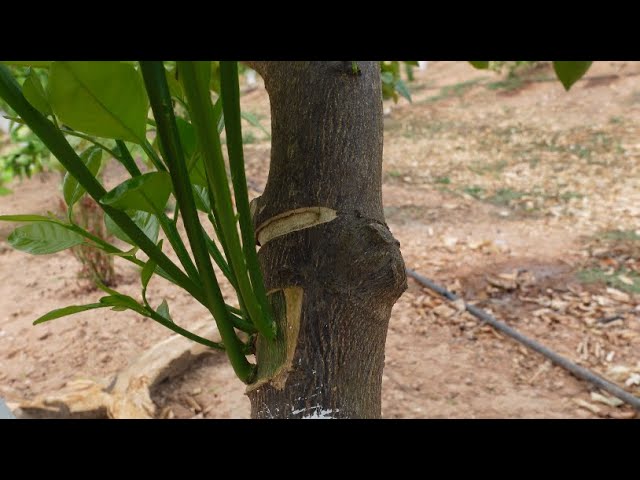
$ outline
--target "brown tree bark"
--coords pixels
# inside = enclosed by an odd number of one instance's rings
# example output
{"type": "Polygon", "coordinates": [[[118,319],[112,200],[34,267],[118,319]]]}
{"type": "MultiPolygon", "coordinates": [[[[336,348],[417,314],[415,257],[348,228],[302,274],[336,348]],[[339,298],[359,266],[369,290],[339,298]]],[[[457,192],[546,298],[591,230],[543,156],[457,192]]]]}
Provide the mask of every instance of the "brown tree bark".
{"type": "Polygon", "coordinates": [[[381,388],[385,342],[392,306],[406,288],[406,276],[399,246],[385,223],[382,205],[381,172],[383,141],[382,103],[379,66],[377,62],[358,62],[359,72],[353,72],[352,62],[247,62],[263,76],[271,102],[272,144],[270,171],[264,194],[252,204],[258,242],[261,246],[259,256],[267,290],[276,315],[280,333],[276,344],[258,339],[256,349],[258,368],[257,380],[247,388],[254,418],[378,418],[381,414],[381,388]]]}

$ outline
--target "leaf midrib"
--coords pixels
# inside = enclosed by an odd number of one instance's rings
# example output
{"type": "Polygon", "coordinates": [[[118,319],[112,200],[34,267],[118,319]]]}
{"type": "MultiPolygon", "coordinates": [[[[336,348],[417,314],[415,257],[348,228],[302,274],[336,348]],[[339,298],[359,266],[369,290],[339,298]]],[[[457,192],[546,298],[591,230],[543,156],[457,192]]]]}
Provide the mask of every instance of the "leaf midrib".
{"type": "Polygon", "coordinates": [[[144,142],[134,132],[115,115],[96,97],[82,80],[77,76],[72,68],[71,69],[67,62],[61,62],[60,65],[65,67],[78,83],[101,108],[113,119],[135,138],[141,143],[144,142]]]}

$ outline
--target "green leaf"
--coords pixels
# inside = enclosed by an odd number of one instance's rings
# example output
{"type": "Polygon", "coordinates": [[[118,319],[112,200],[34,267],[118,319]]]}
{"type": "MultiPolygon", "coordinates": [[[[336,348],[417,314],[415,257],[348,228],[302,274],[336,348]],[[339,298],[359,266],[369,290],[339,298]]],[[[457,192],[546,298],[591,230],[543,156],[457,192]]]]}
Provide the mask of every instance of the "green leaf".
{"type": "Polygon", "coordinates": [[[217,119],[217,126],[218,134],[221,134],[224,128],[224,117],[223,110],[222,99],[223,98],[219,97],[214,106],[213,111],[214,119],[217,119]]]}
{"type": "Polygon", "coordinates": [[[141,143],[145,142],[146,120],[149,104],[141,77],[132,64],[112,61],[77,61],[75,62],[53,62],[48,86],[50,103],[57,117],[64,123],[76,130],[92,135],[141,143]]]}
{"type": "Polygon", "coordinates": [[[100,308],[105,308],[106,305],[99,303],[95,303],[91,304],[76,306],[70,306],[58,309],[51,311],[34,321],[33,324],[34,325],[40,324],[45,322],[85,311],[100,308]]]}
{"type": "Polygon", "coordinates": [[[149,282],[154,272],[157,265],[153,260],[149,260],[142,269],[141,274],[141,282],[144,289],[146,289],[149,282]]]}
{"type": "Polygon", "coordinates": [[[592,63],[591,61],[554,61],[553,66],[557,77],[563,85],[566,91],[569,91],[572,85],[585,75],[592,63]]]}
{"type": "Polygon", "coordinates": [[[117,293],[116,294],[100,298],[100,304],[104,306],[108,306],[113,307],[112,310],[117,311],[131,310],[135,311],[139,313],[144,312],[144,307],[138,303],[135,299],[129,296],[117,293]]]}
{"type": "Polygon", "coordinates": [[[63,226],[56,223],[39,222],[16,228],[9,236],[8,241],[13,247],[21,251],[35,255],[55,253],[72,247],[80,244],[84,242],[84,238],[80,235],[67,229],[63,226]]]}
{"type": "Polygon", "coordinates": [[[208,190],[207,187],[201,186],[202,185],[193,184],[193,190],[195,203],[197,209],[205,213],[211,213],[211,208],[208,190]]]}
{"type": "Polygon", "coordinates": [[[6,115],[2,115],[2,117],[15,123],[22,125],[26,125],[26,124],[23,119],[19,118],[19,117],[7,115],[5,114],[6,115]]]}
{"type": "Polygon", "coordinates": [[[152,213],[163,212],[172,190],[171,176],[166,172],[151,172],[130,179],[117,186],[101,198],[101,204],[108,205],[123,210],[133,209],[152,213]]]}
{"type": "Polygon", "coordinates": [[[206,177],[206,173],[203,158],[201,154],[197,153],[193,158],[191,162],[188,166],[188,169],[190,181],[194,186],[196,185],[206,187],[208,184],[206,177]]]}
{"type": "Polygon", "coordinates": [[[166,74],[167,82],[172,96],[182,100],[184,99],[184,94],[181,83],[177,79],[177,68],[170,69],[166,68],[166,74]]]}
{"type": "Polygon", "coordinates": [[[196,152],[196,135],[194,127],[187,121],[180,117],[175,118],[181,145],[186,159],[188,162],[196,152]]]}
{"type": "Polygon", "coordinates": [[[388,84],[393,85],[394,83],[394,77],[392,73],[387,71],[385,71],[381,73],[381,79],[384,84],[388,84]]]}
{"type": "Polygon", "coordinates": [[[139,247],[135,246],[130,249],[126,251],[116,252],[107,252],[109,255],[116,256],[124,258],[128,258],[133,259],[139,249],[139,247]]]}
{"type": "Polygon", "coordinates": [[[474,68],[479,69],[488,69],[489,65],[489,61],[469,61],[469,62],[474,68]]]}
{"type": "Polygon", "coordinates": [[[409,91],[405,83],[400,79],[397,79],[395,83],[395,89],[401,96],[405,98],[410,102],[412,102],[411,96],[409,91]]]}
{"type": "Polygon", "coordinates": [[[23,94],[30,104],[46,116],[53,114],[51,107],[47,98],[47,96],[38,76],[31,70],[29,71],[23,85],[23,94]]]}
{"type": "Polygon", "coordinates": [[[173,322],[173,319],[172,319],[170,314],[168,305],[165,299],[163,301],[157,309],[156,312],[161,316],[167,320],[173,322]]]}
{"type": "MultiPolygon", "coordinates": [[[[65,175],[63,182],[63,193],[64,199],[68,207],[72,207],[76,202],[80,200],[86,191],[68,171],[65,175]]],[[[95,177],[100,169],[102,157],[102,149],[94,145],[83,152],[80,157],[83,161],[93,176],[95,177]]]]}
{"type": "Polygon", "coordinates": [[[218,61],[210,61],[210,75],[208,83],[210,89],[220,95],[221,90],[220,83],[220,72],[219,74],[220,67],[218,61]]]}
{"type": "MultiPolygon", "coordinates": [[[[149,259],[144,266],[141,271],[141,281],[143,289],[146,290],[148,284],[157,267],[157,263],[151,259],[149,259]]],[[[158,243],[158,248],[161,249],[163,240],[158,243]]]]}
{"type": "MultiPolygon", "coordinates": [[[[152,242],[156,243],[159,233],[160,226],[158,218],[154,215],[147,212],[139,211],[135,211],[126,213],[132,220],[152,242]]],[[[137,246],[117,225],[111,218],[109,215],[105,214],[105,223],[107,230],[117,238],[131,245],[137,246]]]]}

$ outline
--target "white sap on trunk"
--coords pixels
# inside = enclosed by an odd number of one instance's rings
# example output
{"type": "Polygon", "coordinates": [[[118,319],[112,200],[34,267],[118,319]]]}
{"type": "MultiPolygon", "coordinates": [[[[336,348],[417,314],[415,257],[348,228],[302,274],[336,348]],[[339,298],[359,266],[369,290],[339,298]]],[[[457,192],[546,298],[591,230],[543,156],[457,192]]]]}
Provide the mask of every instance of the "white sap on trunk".
{"type": "Polygon", "coordinates": [[[337,413],[340,409],[324,409],[321,405],[317,405],[312,407],[294,410],[292,406],[292,414],[295,415],[299,414],[303,412],[308,412],[301,419],[334,419],[333,412],[337,413]]]}
{"type": "Polygon", "coordinates": [[[302,419],[333,419],[332,413],[335,411],[330,409],[324,410],[325,409],[320,409],[318,410],[314,410],[314,412],[310,415],[308,414],[302,417],[302,419]]]}

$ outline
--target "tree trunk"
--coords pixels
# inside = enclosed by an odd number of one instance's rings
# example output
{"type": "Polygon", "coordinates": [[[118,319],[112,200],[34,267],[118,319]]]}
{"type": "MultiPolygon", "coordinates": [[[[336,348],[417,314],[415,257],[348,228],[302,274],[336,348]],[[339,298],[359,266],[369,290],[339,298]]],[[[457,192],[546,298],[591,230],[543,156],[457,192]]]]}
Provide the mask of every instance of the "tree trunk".
{"type": "Polygon", "coordinates": [[[257,380],[247,388],[254,418],[379,418],[381,414],[381,388],[385,342],[392,306],[406,288],[406,276],[399,246],[385,224],[382,205],[381,176],[383,133],[381,88],[378,62],[357,62],[358,71],[354,72],[351,62],[249,62],[263,77],[271,101],[272,143],[270,171],[264,194],[252,204],[262,270],[279,327],[278,339],[274,344],[257,339],[256,352],[258,364],[257,380]]]}

